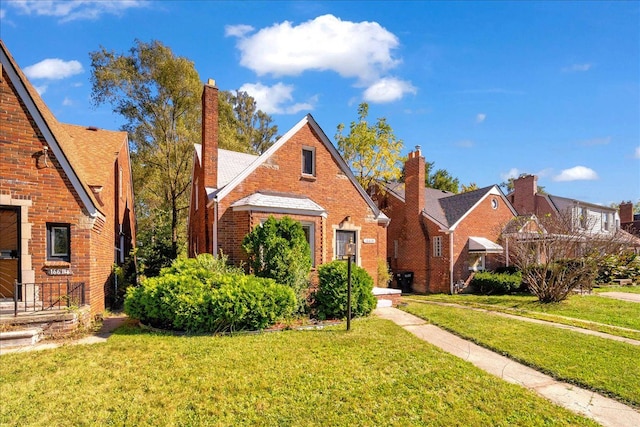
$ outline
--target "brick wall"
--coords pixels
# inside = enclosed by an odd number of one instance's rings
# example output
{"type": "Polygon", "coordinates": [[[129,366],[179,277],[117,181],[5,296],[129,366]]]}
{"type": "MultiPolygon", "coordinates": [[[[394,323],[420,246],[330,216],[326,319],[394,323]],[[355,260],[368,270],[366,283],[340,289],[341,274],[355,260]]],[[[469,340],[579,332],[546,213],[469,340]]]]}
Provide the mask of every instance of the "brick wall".
{"type": "MultiPolygon", "coordinates": [[[[246,261],[246,256],[241,249],[241,241],[263,215],[255,212],[253,217],[247,212],[234,212],[230,207],[235,201],[259,191],[273,192],[308,197],[321,206],[328,212],[327,218],[312,217],[299,219],[312,219],[317,226],[315,230],[316,238],[315,253],[316,265],[334,260],[335,248],[335,229],[342,227],[358,230],[358,243],[359,265],[367,270],[372,277],[377,280],[377,259],[384,260],[386,255],[386,229],[373,218],[373,212],[351,181],[342,173],[339,166],[309,124],[304,126],[270,157],[267,163],[259,167],[220,202],[218,208],[218,246],[234,262],[246,261]],[[316,177],[302,176],[302,147],[315,149],[316,177]],[[376,243],[364,243],[364,239],[374,239],[376,243]],[[349,216],[351,221],[344,221],[349,216]]],[[[213,208],[208,211],[210,225],[214,221],[213,208]]],[[[190,225],[199,237],[202,231],[190,225]]]]}
{"type": "MultiPolygon", "coordinates": [[[[134,220],[132,212],[132,188],[127,188],[120,203],[117,216],[114,203],[114,183],[118,177],[113,174],[101,194],[101,199],[106,201],[102,209],[106,217],[94,219],[88,216],[79,197],[55,156],[49,149],[48,165],[44,165],[43,148],[47,143],[3,70],[3,77],[0,83],[0,150],[2,157],[0,164],[0,193],[10,195],[10,199],[29,199],[32,205],[21,207],[23,215],[28,213],[28,234],[23,235],[22,245],[28,247],[23,258],[28,257],[35,274],[33,278],[22,277],[23,281],[33,281],[39,283],[51,283],[66,282],[67,276],[47,276],[45,269],[49,267],[68,268],[73,272],[72,281],[86,283],[86,300],[91,303],[91,315],[104,311],[104,287],[108,282],[114,258],[115,229],[114,218],[125,217],[125,207],[129,207],[129,225],[134,239],[135,234],[134,220]],[[64,223],[70,225],[71,258],[70,262],[46,260],[46,229],[47,223],[64,223]]],[[[129,182],[128,153],[121,153],[120,161],[124,167],[125,182],[129,182]]]]}

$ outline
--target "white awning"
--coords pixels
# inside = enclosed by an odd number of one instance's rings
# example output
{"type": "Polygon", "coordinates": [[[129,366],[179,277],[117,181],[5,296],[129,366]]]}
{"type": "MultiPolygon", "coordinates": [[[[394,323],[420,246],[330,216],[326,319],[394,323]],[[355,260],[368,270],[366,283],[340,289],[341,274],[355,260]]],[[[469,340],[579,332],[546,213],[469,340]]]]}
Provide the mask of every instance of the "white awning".
{"type": "Polygon", "coordinates": [[[305,197],[295,197],[282,195],[268,194],[258,192],[237,201],[231,205],[234,211],[246,211],[253,210],[263,212],[299,215],[328,217],[325,209],[310,199],[305,197]]]}
{"type": "Polygon", "coordinates": [[[503,247],[493,242],[488,239],[481,237],[469,237],[469,252],[478,253],[504,253],[503,247]]]}

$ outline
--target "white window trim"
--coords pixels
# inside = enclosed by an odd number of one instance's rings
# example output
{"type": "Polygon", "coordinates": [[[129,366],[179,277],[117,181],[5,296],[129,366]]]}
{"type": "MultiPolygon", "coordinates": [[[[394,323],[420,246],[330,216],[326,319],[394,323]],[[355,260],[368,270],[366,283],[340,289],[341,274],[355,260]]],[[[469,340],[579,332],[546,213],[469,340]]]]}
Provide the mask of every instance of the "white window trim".
{"type": "Polygon", "coordinates": [[[315,147],[303,146],[301,152],[301,172],[303,176],[315,177],[316,175],[316,152],[315,147]],[[305,172],[304,168],[305,164],[304,151],[308,151],[312,153],[312,171],[310,174],[305,172]]]}
{"type": "Polygon", "coordinates": [[[304,229],[304,227],[309,227],[309,241],[310,251],[312,263],[312,267],[314,268],[316,267],[315,256],[315,224],[314,222],[306,221],[300,221],[300,222],[304,229]]]}
{"type": "Polygon", "coordinates": [[[434,236],[433,239],[433,247],[432,249],[433,253],[433,257],[442,257],[442,237],[440,236],[434,236]]]}
{"type": "Polygon", "coordinates": [[[472,265],[471,262],[469,264],[469,268],[467,268],[471,271],[484,271],[486,267],[486,254],[482,253],[473,253],[471,254],[470,255],[470,262],[472,259],[476,258],[474,257],[479,257],[480,263],[479,261],[479,265],[472,265]]]}

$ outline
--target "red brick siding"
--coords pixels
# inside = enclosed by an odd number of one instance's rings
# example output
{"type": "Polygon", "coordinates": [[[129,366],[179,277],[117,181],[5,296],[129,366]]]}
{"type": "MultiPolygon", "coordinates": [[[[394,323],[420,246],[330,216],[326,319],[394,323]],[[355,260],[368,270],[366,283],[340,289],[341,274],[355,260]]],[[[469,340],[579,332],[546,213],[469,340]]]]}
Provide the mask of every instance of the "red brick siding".
{"type": "MultiPolygon", "coordinates": [[[[91,305],[91,315],[104,311],[104,287],[109,278],[114,257],[114,220],[113,185],[106,184],[100,196],[105,203],[102,208],[106,218],[106,223],[100,219],[93,221],[84,210],[82,202],[52,151],[49,150],[49,167],[38,167],[38,160],[46,143],[45,139],[4,72],[0,88],[0,151],[2,155],[0,163],[0,188],[2,192],[16,198],[30,199],[33,205],[28,208],[28,217],[31,224],[31,239],[28,243],[36,283],[52,283],[65,282],[68,276],[48,276],[45,271],[46,266],[70,267],[74,275],[69,278],[74,282],[85,282],[87,300],[91,305]],[[46,260],[46,223],[70,223],[71,241],[71,258],[69,263],[51,262],[46,260]]],[[[129,187],[126,192],[131,207],[132,191],[129,187]]],[[[128,161],[122,160],[122,165],[127,164],[125,176],[129,174],[128,161]]]]}
{"type": "MultiPolygon", "coordinates": [[[[328,213],[328,217],[323,220],[325,226],[316,228],[316,239],[322,239],[316,245],[316,264],[332,261],[334,257],[333,241],[335,233],[333,227],[338,226],[347,216],[351,217],[351,225],[361,228],[359,235],[359,255],[360,265],[367,270],[376,281],[377,277],[377,259],[384,259],[386,251],[386,230],[373,219],[372,211],[353,184],[342,172],[328,150],[314,133],[310,126],[306,125],[302,128],[264,164],[258,168],[223,199],[218,206],[218,247],[236,263],[247,259],[240,246],[242,240],[262,214],[256,215],[253,220],[248,212],[234,212],[229,206],[240,199],[259,191],[285,193],[308,197],[324,208],[328,213]],[[315,179],[304,178],[301,174],[303,146],[315,148],[316,174],[315,179]],[[362,243],[365,238],[375,239],[375,244],[362,243]]],[[[214,221],[212,208],[208,211],[210,224],[214,221]]],[[[195,225],[189,227],[197,234],[201,233],[195,225]]]]}

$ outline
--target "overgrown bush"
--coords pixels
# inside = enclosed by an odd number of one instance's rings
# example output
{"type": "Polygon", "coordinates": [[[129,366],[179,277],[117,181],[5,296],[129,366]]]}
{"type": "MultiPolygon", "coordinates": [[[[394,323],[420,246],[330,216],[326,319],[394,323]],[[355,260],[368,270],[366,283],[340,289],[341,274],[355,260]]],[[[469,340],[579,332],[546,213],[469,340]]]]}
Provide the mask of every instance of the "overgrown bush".
{"type": "Polygon", "coordinates": [[[377,264],[377,286],[381,288],[388,288],[392,276],[388,265],[386,261],[380,258],[379,257],[377,264]]]}
{"type": "Polygon", "coordinates": [[[630,251],[619,254],[612,254],[607,256],[598,263],[598,271],[595,280],[596,284],[601,285],[611,284],[615,279],[631,279],[636,284],[640,284],[640,256],[630,251]]]}
{"type": "MultiPolygon", "coordinates": [[[[322,320],[327,319],[344,318],[347,314],[347,262],[338,260],[322,265],[318,268],[319,283],[318,288],[314,294],[314,302],[313,306],[315,315],[322,320]]],[[[352,274],[351,278],[352,288],[352,317],[365,316],[369,315],[378,302],[373,293],[373,279],[364,269],[352,264],[352,274]]]]}
{"type": "Polygon", "coordinates": [[[286,216],[278,220],[270,216],[262,225],[254,228],[243,240],[242,246],[249,258],[249,265],[256,276],[270,278],[293,289],[296,295],[298,303],[297,312],[305,311],[309,285],[309,275],[312,264],[310,250],[302,225],[298,222],[286,216]]]}
{"type": "Polygon", "coordinates": [[[139,319],[144,323],[157,327],[190,332],[219,332],[262,329],[272,325],[279,320],[292,316],[296,307],[296,298],[294,292],[287,286],[278,284],[271,279],[245,275],[208,254],[203,254],[194,259],[181,259],[174,261],[171,267],[162,269],[158,277],[145,279],[141,285],[128,290],[125,301],[125,312],[131,317],[139,319]]]}
{"type": "Polygon", "coordinates": [[[540,302],[546,303],[550,303],[562,301],[572,292],[576,289],[584,291],[590,291],[594,284],[594,280],[597,269],[596,261],[588,257],[583,258],[568,258],[558,259],[553,262],[549,262],[545,264],[531,265],[523,271],[523,279],[531,293],[537,296],[540,302]]]}
{"type": "Polygon", "coordinates": [[[505,294],[516,291],[520,288],[522,280],[521,272],[517,271],[512,274],[507,273],[487,272],[477,272],[470,283],[475,292],[488,295],[505,294]]]}

